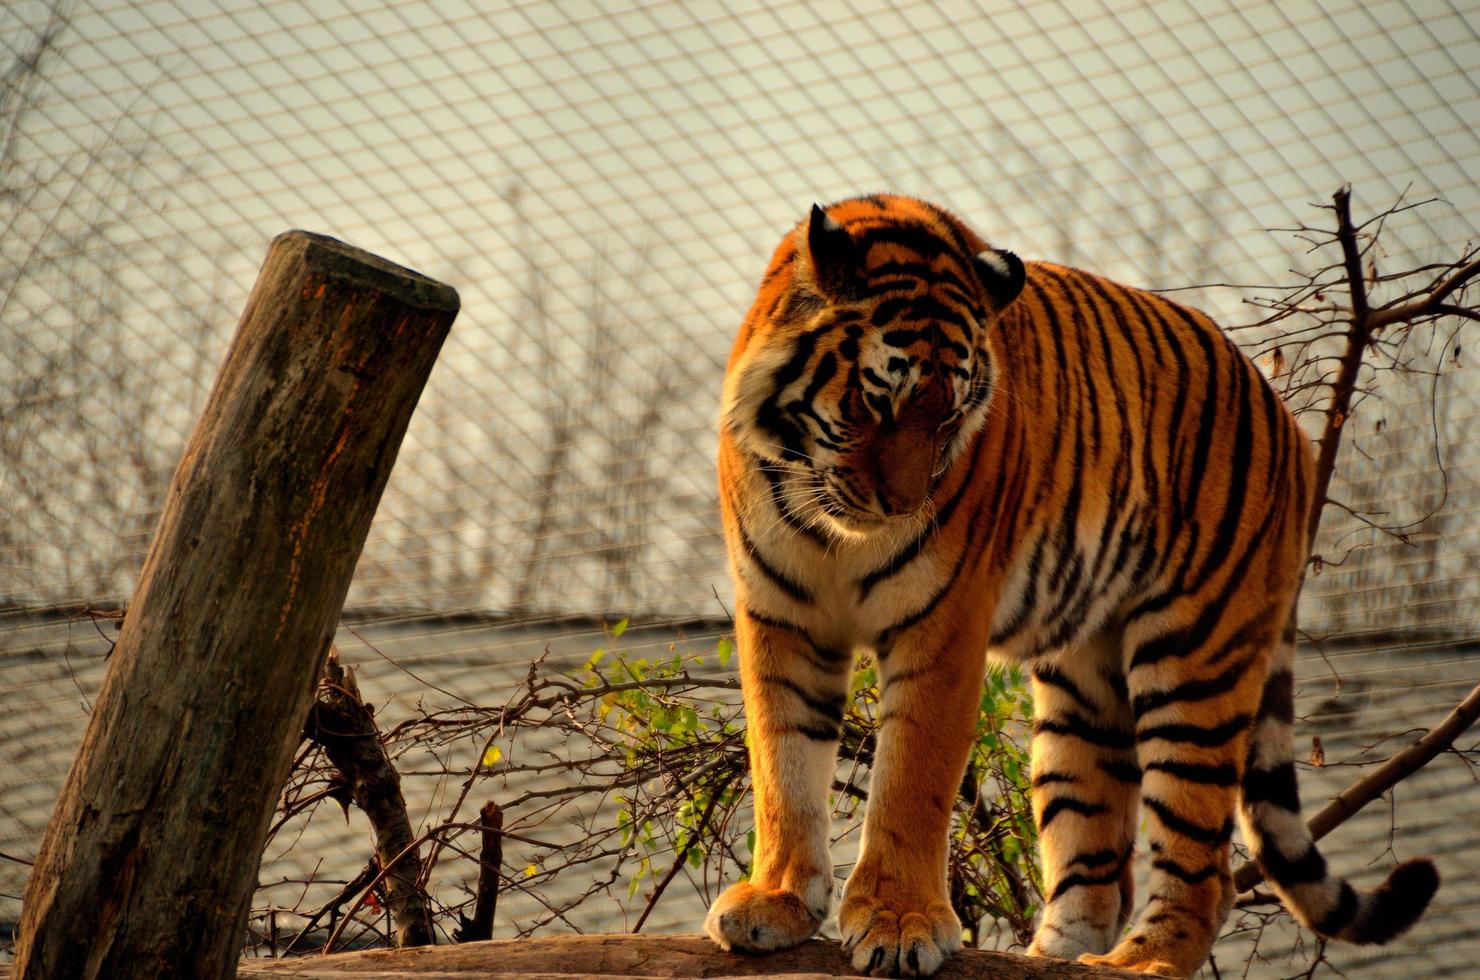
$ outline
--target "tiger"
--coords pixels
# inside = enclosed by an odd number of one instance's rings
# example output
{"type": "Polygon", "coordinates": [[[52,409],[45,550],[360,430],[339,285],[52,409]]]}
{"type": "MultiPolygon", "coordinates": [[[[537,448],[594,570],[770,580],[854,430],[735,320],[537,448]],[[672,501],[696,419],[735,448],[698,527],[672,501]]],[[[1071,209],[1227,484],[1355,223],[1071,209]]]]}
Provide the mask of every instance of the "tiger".
{"type": "Polygon", "coordinates": [[[1329,870],[1301,817],[1293,758],[1295,607],[1307,559],[1315,470],[1309,441],[1260,371],[1206,314],[1153,293],[991,246],[946,209],[908,196],[873,195],[817,206],[777,246],[727,361],[719,427],[718,482],[749,751],[755,838],[749,877],[724,889],[708,909],[704,931],[723,950],[766,953],[813,937],[832,911],[829,795],[855,655],[870,653],[878,673],[878,730],[858,858],[843,887],[836,928],[854,969],[865,975],[930,976],[962,943],[962,926],[948,898],[948,839],[953,799],[964,775],[988,659],[1022,666],[1032,692],[1031,799],[1039,840],[1044,900],[1028,953],[1155,974],[1188,977],[1204,963],[1236,896],[1229,863],[1235,816],[1256,863],[1293,917],[1325,938],[1383,944],[1416,922],[1440,883],[1432,860],[1401,863],[1376,890],[1359,890],[1329,870]],[[1134,841],[1142,806],[1150,848],[1149,899],[1132,927],[1134,841]]]}

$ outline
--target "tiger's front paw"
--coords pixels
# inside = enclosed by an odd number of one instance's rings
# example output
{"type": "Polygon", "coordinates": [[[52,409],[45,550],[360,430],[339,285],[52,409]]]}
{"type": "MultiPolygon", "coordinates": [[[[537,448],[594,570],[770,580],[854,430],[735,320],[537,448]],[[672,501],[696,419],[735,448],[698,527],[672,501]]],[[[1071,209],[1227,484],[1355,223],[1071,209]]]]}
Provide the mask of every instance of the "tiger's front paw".
{"type": "Polygon", "coordinates": [[[757,888],[748,882],[740,882],[727,889],[711,906],[705,922],[705,932],[723,950],[741,952],[767,952],[792,947],[813,936],[827,915],[830,888],[808,889],[821,894],[808,896],[813,900],[810,907],[803,897],[789,891],[757,888]]]}
{"type": "Polygon", "coordinates": [[[845,896],[839,913],[839,923],[844,950],[852,952],[851,962],[854,969],[864,975],[883,976],[931,976],[950,954],[961,948],[961,924],[947,901],[939,900],[924,903],[890,902],[875,896],[845,896]]]}

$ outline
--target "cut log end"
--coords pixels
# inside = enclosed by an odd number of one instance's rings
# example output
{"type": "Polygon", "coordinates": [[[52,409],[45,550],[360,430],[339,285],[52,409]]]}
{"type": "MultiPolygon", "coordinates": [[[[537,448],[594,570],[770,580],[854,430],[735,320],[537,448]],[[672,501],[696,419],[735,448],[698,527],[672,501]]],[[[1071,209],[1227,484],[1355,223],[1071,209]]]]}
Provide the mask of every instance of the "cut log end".
{"type": "Polygon", "coordinates": [[[308,268],[330,280],[379,291],[412,308],[456,313],[460,307],[460,300],[455,288],[374,254],[326,235],[302,230],[291,230],[276,236],[271,247],[286,254],[301,252],[308,268]]]}

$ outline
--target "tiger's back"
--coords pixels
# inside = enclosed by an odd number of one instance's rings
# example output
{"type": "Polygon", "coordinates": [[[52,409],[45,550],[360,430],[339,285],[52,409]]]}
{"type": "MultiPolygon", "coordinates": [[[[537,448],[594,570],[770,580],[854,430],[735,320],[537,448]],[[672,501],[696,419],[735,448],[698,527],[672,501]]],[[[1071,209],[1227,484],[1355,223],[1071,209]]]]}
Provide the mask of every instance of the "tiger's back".
{"type": "Polygon", "coordinates": [[[1383,942],[1416,918],[1438,881],[1428,863],[1397,871],[1385,892],[1359,894],[1328,872],[1299,820],[1291,758],[1293,615],[1305,554],[1312,482],[1310,453],[1300,430],[1256,369],[1202,313],[1086,273],[993,250],[941,208],[906,198],[873,196],[818,209],[779,246],[729,361],[719,463],[722,506],[738,600],[736,623],[751,740],[758,840],[753,876],[718,899],[706,926],[726,948],[779,948],[809,936],[827,910],[826,801],[851,656],[859,648],[875,653],[881,684],[881,731],[860,858],[845,889],[839,924],[859,970],[929,974],[959,942],[960,926],[945,899],[944,860],[950,801],[962,775],[986,653],[1025,662],[1035,678],[1034,797],[1048,895],[1032,951],[1184,975],[1202,963],[1233,899],[1228,844],[1237,811],[1256,856],[1294,913],[1326,935],[1383,942]],[[1139,802],[1147,807],[1153,858],[1152,894],[1140,922],[1117,943],[1131,906],[1131,854],[1139,802]]]}
{"type": "MultiPolygon", "coordinates": [[[[1005,417],[1003,446],[1021,445],[1021,455],[1004,467],[1024,472],[1025,496],[1002,510],[998,533],[1004,583],[993,619],[992,648],[1014,659],[1030,659],[1092,636],[1108,625],[1160,633],[1173,604],[1208,605],[1243,598],[1240,584],[1258,565],[1264,576],[1266,605],[1247,611],[1277,633],[1287,617],[1281,602],[1299,588],[1312,483],[1312,461],[1302,432],[1254,367],[1210,320],[1196,311],[1082,271],[1046,263],[1030,263],[1023,292],[988,334],[1000,375],[1005,417]]],[[[1197,632],[1178,641],[1195,647],[1204,637],[1197,632]]],[[[975,449],[991,458],[996,448],[983,441],[975,449]]]]}

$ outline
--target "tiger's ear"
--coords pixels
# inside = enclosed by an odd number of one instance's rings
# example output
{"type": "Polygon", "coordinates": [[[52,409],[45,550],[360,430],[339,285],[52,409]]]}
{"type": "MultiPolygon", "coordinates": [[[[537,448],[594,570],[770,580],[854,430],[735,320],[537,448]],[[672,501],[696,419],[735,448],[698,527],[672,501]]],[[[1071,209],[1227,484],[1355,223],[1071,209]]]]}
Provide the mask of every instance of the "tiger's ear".
{"type": "Polygon", "coordinates": [[[813,280],[818,290],[828,299],[847,299],[856,296],[862,284],[862,255],[851,234],[814,202],[811,212],[807,235],[806,245],[813,280]]]}
{"type": "Polygon", "coordinates": [[[1025,268],[1021,259],[1009,250],[989,248],[973,257],[973,267],[998,310],[1006,306],[1021,293],[1025,282],[1025,268]]]}

